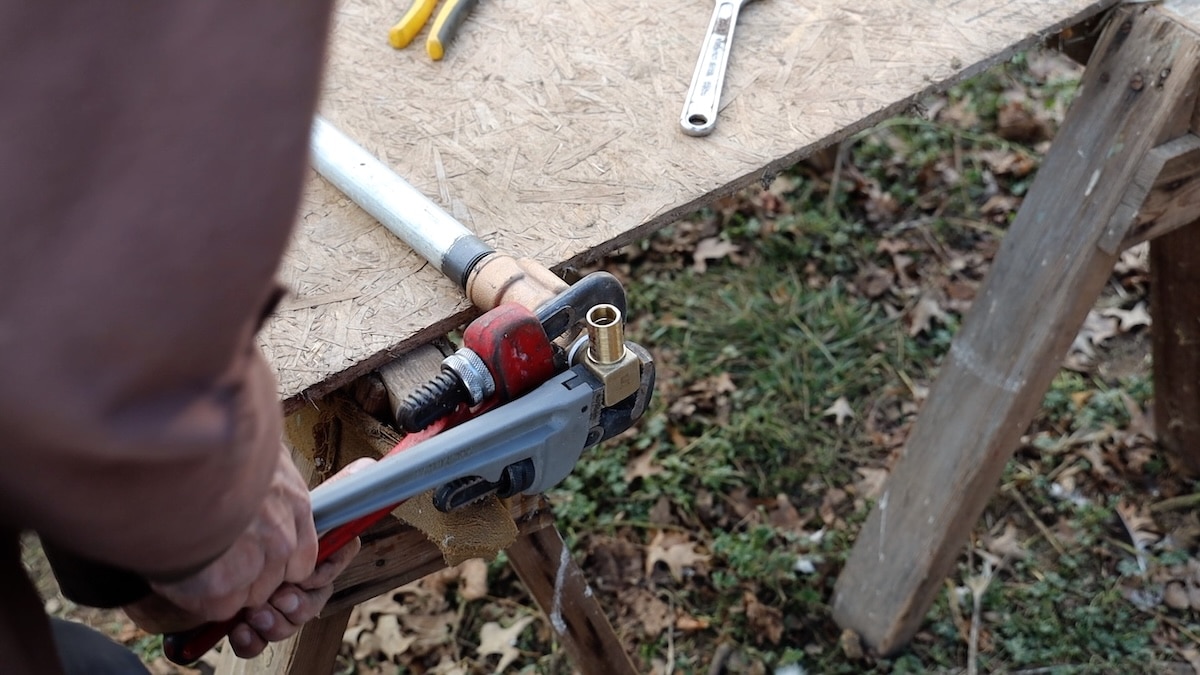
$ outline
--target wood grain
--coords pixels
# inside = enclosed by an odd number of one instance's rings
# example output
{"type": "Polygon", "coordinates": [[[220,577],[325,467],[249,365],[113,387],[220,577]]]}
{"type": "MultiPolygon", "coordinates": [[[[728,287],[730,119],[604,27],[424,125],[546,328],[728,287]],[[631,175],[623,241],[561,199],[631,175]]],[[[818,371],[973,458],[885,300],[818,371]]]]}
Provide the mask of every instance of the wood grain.
{"type": "Polygon", "coordinates": [[[1200,220],[1151,242],[1150,260],[1152,276],[1150,287],[1151,308],[1154,324],[1152,331],[1155,433],[1160,446],[1176,455],[1193,475],[1200,475],[1200,220]]]}
{"type": "Polygon", "coordinates": [[[995,259],[990,274],[956,338],[910,436],[908,444],[864,526],[836,587],[831,603],[835,621],[860,633],[866,643],[883,654],[897,650],[915,633],[999,481],[1004,467],[1029,423],[1079,327],[1106,282],[1125,233],[1113,224],[1131,225],[1131,219],[1119,216],[1122,204],[1143,203],[1153,180],[1134,181],[1136,173],[1155,147],[1187,133],[1195,103],[1200,46],[1198,36],[1155,7],[1143,4],[1120,8],[1106,29],[1086,70],[1080,98],[1075,102],[995,259]]]}
{"type": "Polygon", "coordinates": [[[521,536],[508,550],[510,564],[545,614],[556,636],[562,643],[576,671],[586,675],[635,675],[639,672],[633,665],[581,570],[572,558],[559,532],[554,528],[545,528],[521,536]]]}
{"type": "Polygon", "coordinates": [[[1160,236],[1194,221],[1200,210],[1200,136],[1190,133],[1154,149],[1138,171],[1135,182],[1151,181],[1153,186],[1141,204],[1124,204],[1117,214],[1118,218],[1133,218],[1133,224],[1127,231],[1121,246],[1126,248],[1160,236]]]}
{"type": "MultiPolygon", "coordinates": [[[[712,6],[710,0],[489,0],[476,6],[444,60],[432,63],[420,49],[392,50],[384,36],[403,8],[389,0],[345,0],[338,6],[321,113],[489,242],[508,253],[529,256],[549,266],[590,259],[663,226],[720,196],[760,180],[910,104],[914,97],[974,73],[1056,30],[1112,7],[1117,0],[897,0],[870,2],[763,0],[748,4],[740,16],[719,122],[709,138],[688,138],[676,125],[712,6]]],[[[315,398],[465,321],[472,313],[450,282],[313,173],[302,205],[297,233],[279,276],[295,292],[262,333],[262,345],[279,377],[281,395],[292,410],[304,398],[315,398]]]]}

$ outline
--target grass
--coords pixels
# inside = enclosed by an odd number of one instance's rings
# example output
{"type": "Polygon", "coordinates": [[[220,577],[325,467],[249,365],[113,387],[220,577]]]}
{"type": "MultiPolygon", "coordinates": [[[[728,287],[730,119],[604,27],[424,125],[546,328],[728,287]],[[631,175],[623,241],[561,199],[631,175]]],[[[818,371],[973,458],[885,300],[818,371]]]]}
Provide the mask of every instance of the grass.
{"type": "MultiPolygon", "coordinates": [[[[1163,672],[1189,657],[1197,629],[1192,615],[1129,600],[1132,590],[1162,590],[1143,568],[1116,511],[1120,500],[1145,505],[1161,490],[1191,492],[1195,485],[1168,475],[1169,459],[1146,447],[1137,470],[1098,482],[1099,471],[1070,439],[1108,434],[1106,453],[1139,442],[1127,434],[1133,408],[1144,411],[1153,393],[1146,369],[1115,379],[1065,370],[1056,379],[1030,432],[951,578],[910,647],[890,660],[863,657],[843,643],[827,608],[834,579],[872,502],[856,492],[860,468],[889,466],[962,316],[950,310],[919,332],[907,321],[920,294],[960,279],[976,289],[997,242],[1034,175],[1045,138],[1005,138],[1000,111],[1017,99],[1034,117],[1062,110],[1074,91],[1074,80],[1034,81],[1025,56],[950,91],[940,105],[968,109],[969,124],[902,117],[856,136],[840,150],[833,172],[802,166],[783,176],[782,208],[754,192],[696,215],[606,263],[631,279],[631,337],[652,348],[665,375],[660,395],[636,435],[588,456],[555,495],[558,511],[587,567],[597,541],[625,537],[649,548],[656,530],[676,527],[712,558],[683,580],[657,574],[628,583],[668,597],[688,615],[707,617],[706,631],[639,634],[635,621],[616,621],[655,672],[705,673],[720,645],[734,645],[723,672],[764,672],[794,664],[814,673],[955,672],[966,670],[972,622],[977,624],[975,667],[982,672],[1108,673],[1163,672]],[[863,272],[892,267],[896,260],[879,244],[905,242],[911,276],[879,294],[864,293],[863,272]],[[690,265],[681,242],[712,235],[737,245],[739,253],[701,273],[690,265]],[[1019,554],[1002,560],[985,549],[1011,525],[1020,538],[1019,554]],[[776,611],[778,639],[751,612],[746,594],[776,611]],[[657,472],[627,480],[629,463],[649,451],[657,472]],[[772,523],[781,494],[796,512],[792,523],[772,523]],[[1063,474],[1075,471],[1077,499],[1062,498],[1063,474]],[[841,398],[855,413],[841,421],[827,413],[841,398]],[[975,617],[970,588],[988,582],[975,617]],[[984,208],[996,196],[1013,199],[1009,208],[984,208]],[[741,501],[726,511],[698,504],[741,501]],[[1028,167],[998,176],[999,163],[1028,167]]],[[[1142,554],[1150,570],[1167,568],[1192,551],[1170,546],[1142,554]]],[[[621,608],[620,591],[601,598],[621,608]]]]}

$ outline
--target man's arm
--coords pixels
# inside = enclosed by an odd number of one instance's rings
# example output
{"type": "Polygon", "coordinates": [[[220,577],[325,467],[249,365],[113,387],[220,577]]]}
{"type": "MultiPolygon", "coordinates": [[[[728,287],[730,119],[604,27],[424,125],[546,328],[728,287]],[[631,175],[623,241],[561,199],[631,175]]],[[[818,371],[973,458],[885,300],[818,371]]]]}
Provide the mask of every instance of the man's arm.
{"type": "Polygon", "coordinates": [[[222,555],[253,521],[279,462],[280,413],[274,380],[254,345],[254,334],[274,292],[272,278],[286,242],[304,178],[308,132],[317,92],[330,1],[225,0],[202,3],[85,2],[0,0],[0,186],[0,448],[0,521],[37,532],[79,555],[162,580],[182,577],[222,555]]]}

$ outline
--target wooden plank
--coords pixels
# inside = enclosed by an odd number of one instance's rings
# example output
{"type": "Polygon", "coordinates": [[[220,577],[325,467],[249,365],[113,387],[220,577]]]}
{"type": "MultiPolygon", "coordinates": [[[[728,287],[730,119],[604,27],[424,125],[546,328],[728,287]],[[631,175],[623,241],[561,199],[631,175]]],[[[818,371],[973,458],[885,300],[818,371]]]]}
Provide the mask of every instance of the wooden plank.
{"type": "MultiPolygon", "coordinates": [[[[384,522],[362,536],[363,550],[336,582],[334,594],[325,611],[335,612],[372,598],[446,567],[441,551],[418,530],[393,519],[384,522]]],[[[553,517],[548,504],[540,497],[517,496],[509,501],[510,512],[520,533],[531,533],[552,525],[553,517]]]]}
{"type": "Polygon", "coordinates": [[[1142,203],[1149,185],[1134,183],[1134,173],[1154,147],[1188,132],[1200,46],[1196,34],[1174,22],[1155,7],[1140,5],[1121,8],[1106,30],[1086,71],[1082,91],[1062,127],[1018,215],[920,413],[905,450],[861,532],[832,596],[833,617],[841,625],[856,631],[881,654],[896,651],[914,634],[1000,479],[1003,468],[1042,399],[1077,330],[1108,278],[1124,232],[1113,228],[1122,203],[1142,203]],[[1140,196],[1123,194],[1130,186],[1143,192],[1140,196]]]}
{"type": "Polygon", "coordinates": [[[523,535],[508,550],[509,562],[547,617],[555,633],[569,655],[576,670],[584,675],[634,675],[638,673],[594,595],[582,571],[574,561],[559,532],[549,527],[523,535]]]}
{"type": "MultiPolygon", "coordinates": [[[[431,62],[419,47],[393,51],[384,36],[404,8],[385,0],[346,0],[338,5],[322,113],[493,245],[552,266],[594,257],[673,221],[712,199],[753,183],[906,107],[918,95],[975,73],[1068,24],[1073,24],[1113,6],[1117,0],[896,0],[849,4],[835,0],[749,2],[740,18],[719,122],[712,137],[685,137],[676,123],[712,7],[708,0],[668,3],[657,0],[487,0],[474,9],[444,61],[431,62]]],[[[314,175],[303,200],[298,231],[280,278],[295,291],[263,332],[262,345],[280,379],[281,395],[293,408],[458,325],[471,311],[448,280],[314,175]]]]}
{"type": "Polygon", "coordinates": [[[1152,278],[1150,288],[1151,308],[1154,324],[1151,334],[1153,352],[1154,404],[1155,430],[1160,447],[1176,454],[1193,473],[1200,474],[1200,291],[1200,221],[1152,241],[1150,259],[1152,278]]]}
{"type": "Polygon", "coordinates": [[[1200,208],[1200,136],[1189,133],[1153,150],[1135,176],[1135,182],[1151,181],[1152,187],[1141,204],[1129,204],[1118,213],[1118,217],[1124,216],[1133,220],[1122,242],[1123,249],[1163,235],[1192,222],[1200,208]]]}

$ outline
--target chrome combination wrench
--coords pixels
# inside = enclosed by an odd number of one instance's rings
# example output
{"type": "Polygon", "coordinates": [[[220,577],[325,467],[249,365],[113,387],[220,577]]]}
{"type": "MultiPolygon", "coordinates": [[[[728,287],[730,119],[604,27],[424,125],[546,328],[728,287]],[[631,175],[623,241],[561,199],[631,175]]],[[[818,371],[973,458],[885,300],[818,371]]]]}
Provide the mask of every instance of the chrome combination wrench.
{"type": "Polygon", "coordinates": [[[717,0],[701,49],[680,120],[681,127],[686,134],[693,136],[703,136],[711,133],[716,123],[722,88],[738,14],[743,5],[751,0],[717,0]]]}

